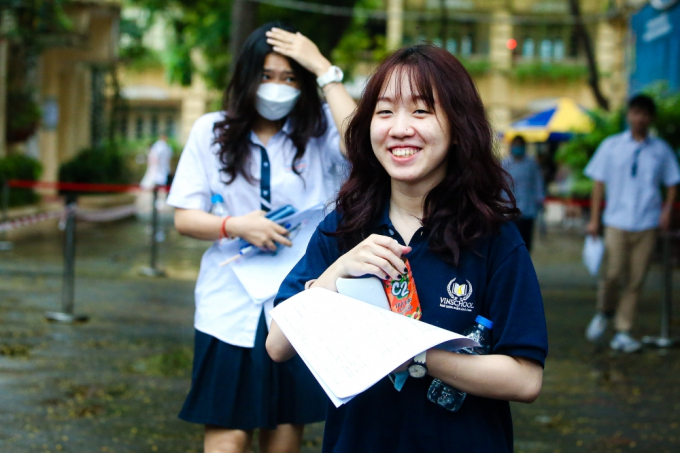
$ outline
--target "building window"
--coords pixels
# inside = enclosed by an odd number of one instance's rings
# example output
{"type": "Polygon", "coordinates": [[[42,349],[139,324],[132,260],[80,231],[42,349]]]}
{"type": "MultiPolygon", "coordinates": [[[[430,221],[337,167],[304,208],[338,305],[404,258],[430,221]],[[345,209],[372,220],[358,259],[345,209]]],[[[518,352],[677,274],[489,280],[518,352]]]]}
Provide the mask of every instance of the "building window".
{"type": "Polygon", "coordinates": [[[175,121],[173,117],[170,116],[166,118],[166,125],[165,132],[168,137],[174,137],[175,135],[175,121]]]}
{"type": "Polygon", "coordinates": [[[560,39],[553,41],[553,59],[557,61],[562,61],[565,57],[565,47],[564,42],[560,39]]]}
{"type": "Polygon", "coordinates": [[[135,136],[136,139],[140,139],[143,138],[144,134],[144,120],[142,116],[138,115],[136,119],[135,136]]]}
{"type": "Polygon", "coordinates": [[[472,53],[473,49],[472,43],[472,39],[470,36],[466,36],[462,38],[461,43],[461,55],[465,57],[469,57],[472,53]]]}
{"type": "Polygon", "coordinates": [[[516,55],[522,59],[529,60],[536,58],[543,62],[571,60],[579,59],[579,48],[578,39],[574,31],[573,26],[564,24],[553,24],[551,25],[517,25],[515,31],[520,38],[518,49],[516,55]]]}
{"type": "Polygon", "coordinates": [[[150,132],[152,137],[156,138],[158,136],[159,128],[159,119],[157,114],[153,114],[151,117],[150,132]]]}
{"type": "Polygon", "coordinates": [[[448,39],[446,43],[446,50],[452,54],[456,54],[457,52],[457,41],[454,39],[448,39]]]}
{"type": "Polygon", "coordinates": [[[534,57],[534,51],[535,53],[534,44],[534,40],[531,38],[525,38],[522,47],[522,57],[525,58],[530,59],[534,57]]]}
{"type": "Polygon", "coordinates": [[[552,54],[552,43],[549,39],[545,39],[541,41],[540,46],[540,57],[541,61],[545,62],[549,62],[551,60],[552,54]]]}
{"type": "Polygon", "coordinates": [[[119,129],[119,134],[123,139],[127,139],[128,137],[128,118],[126,115],[122,115],[120,116],[118,121],[119,121],[118,125],[119,129]]]}

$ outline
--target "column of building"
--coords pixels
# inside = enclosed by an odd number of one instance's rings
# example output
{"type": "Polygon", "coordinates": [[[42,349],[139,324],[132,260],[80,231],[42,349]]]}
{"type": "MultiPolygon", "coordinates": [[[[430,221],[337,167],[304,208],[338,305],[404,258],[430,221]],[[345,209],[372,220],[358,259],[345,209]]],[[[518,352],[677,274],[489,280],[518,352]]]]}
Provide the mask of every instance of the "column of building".
{"type": "Polygon", "coordinates": [[[6,152],[6,106],[7,84],[7,69],[8,47],[8,43],[6,39],[0,39],[0,158],[5,156],[6,152]]]}
{"type": "Polygon", "coordinates": [[[490,27],[489,46],[489,59],[491,66],[490,78],[491,94],[490,98],[485,101],[493,126],[497,131],[506,127],[511,123],[510,97],[510,83],[508,73],[512,66],[512,52],[508,47],[507,43],[512,38],[513,32],[512,18],[509,12],[505,10],[498,10],[493,13],[490,27]]]}

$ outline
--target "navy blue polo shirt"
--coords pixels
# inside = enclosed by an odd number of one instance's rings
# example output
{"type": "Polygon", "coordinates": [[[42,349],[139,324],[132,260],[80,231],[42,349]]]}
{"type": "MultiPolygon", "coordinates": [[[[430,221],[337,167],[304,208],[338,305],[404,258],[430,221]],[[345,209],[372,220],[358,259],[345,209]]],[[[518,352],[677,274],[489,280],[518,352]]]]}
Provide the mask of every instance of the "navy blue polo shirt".
{"type": "MultiPolygon", "coordinates": [[[[413,250],[407,255],[422,308],[422,321],[458,333],[473,324],[477,315],[483,315],[494,322],[491,353],[532,359],[543,365],[548,351],[546,324],[540,288],[530,257],[515,225],[509,221],[500,228],[500,233],[478,240],[472,249],[462,251],[458,267],[447,264],[429,250],[427,235],[421,227],[409,242],[413,250]],[[454,291],[455,284],[466,285],[464,290],[454,291]]],[[[512,422],[509,402],[468,395],[459,412],[450,412],[429,401],[426,395],[433,378],[427,376],[422,379],[408,378],[400,393],[396,391],[391,381],[386,377],[348,403],[337,408],[329,402],[322,452],[344,453],[447,452],[513,452],[512,422]]],[[[335,210],[324,219],[310,241],[306,254],[283,282],[276,299],[278,303],[304,290],[305,283],[320,276],[340,255],[336,238],[322,234],[335,231],[341,216],[335,210]]],[[[371,232],[391,237],[404,245],[403,240],[390,222],[388,205],[371,232]]]]}

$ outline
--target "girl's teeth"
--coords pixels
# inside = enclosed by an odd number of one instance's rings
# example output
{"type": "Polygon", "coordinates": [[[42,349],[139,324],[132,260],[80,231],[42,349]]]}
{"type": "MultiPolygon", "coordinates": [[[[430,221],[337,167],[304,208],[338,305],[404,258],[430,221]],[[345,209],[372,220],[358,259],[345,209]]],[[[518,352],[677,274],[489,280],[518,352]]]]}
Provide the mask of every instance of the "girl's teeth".
{"type": "Polygon", "coordinates": [[[418,150],[412,148],[410,149],[405,149],[403,148],[399,149],[393,149],[391,153],[397,157],[405,157],[410,156],[416,153],[417,151],[418,150]]]}

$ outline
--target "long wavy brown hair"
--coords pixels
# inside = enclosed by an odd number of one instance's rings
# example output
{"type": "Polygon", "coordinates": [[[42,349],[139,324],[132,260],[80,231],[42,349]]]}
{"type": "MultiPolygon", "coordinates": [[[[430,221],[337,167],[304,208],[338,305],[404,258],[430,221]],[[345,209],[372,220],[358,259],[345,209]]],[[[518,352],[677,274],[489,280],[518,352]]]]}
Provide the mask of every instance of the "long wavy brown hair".
{"type": "MultiPolygon", "coordinates": [[[[253,179],[247,168],[251,153],[250,142],[250,133],[258,115],[256,108],[256,94],[262,79],[264,62],[267,55],[274,52],[272,47],[267,42],[265,33],[275,27],[294,33],[295,29],[285,23],[274,22],[258,27],[246,40],[237,61],[234,74],[224,94],[223,107],[225,114],[225,119],[214,124],[215,143],[219,146],[219,159],[222,166],[221,171],[227,175],[226,183],[230,184],[239,174],[252,183],[253,179]]],[[[296,152],[291,164],[292,170],[299,175],[297,163],[304,155],[308,141],[313,137],[321,137],[326,131],[328,126],[326,117],[324,113],[315,75],[305,69],[293,59],[286,57],[300,85],[301,94],[293,110],[282,122],[289,118],[291,122],[291,129],[288,135],[296,148],[296,152]]]]}
{"type": "Polygon", "coordinates": [[[446,161],[447,169],[444,179],[426,195],[422,224],[428,235],[430,249],[445,261],[457,266],[461,251],[472,246],[477,239],[499,231],[500,225],[520,214],[508,184],[507,173],[503,170],[494,153],[493,133],[480,97],[470,76],[460,62],[447,51],[431,45],[417,45],[398,50],[384,60],[371,77],[348,128],[346,142],[351,172],[335,200],[342,219],[334,235],[338,238],[340,250],[347,251],[366,238],[381,215],[381,210],[390,200],[391,185],[389,176],[374,154],[370,139],[370,129],[377,102],[392,74],[396,71],[403,77],[408,77],[412,92],[422,97],[429,108],[434,110],[436,98],[440,108],[448,120],[451,140],[446,161]]]}

